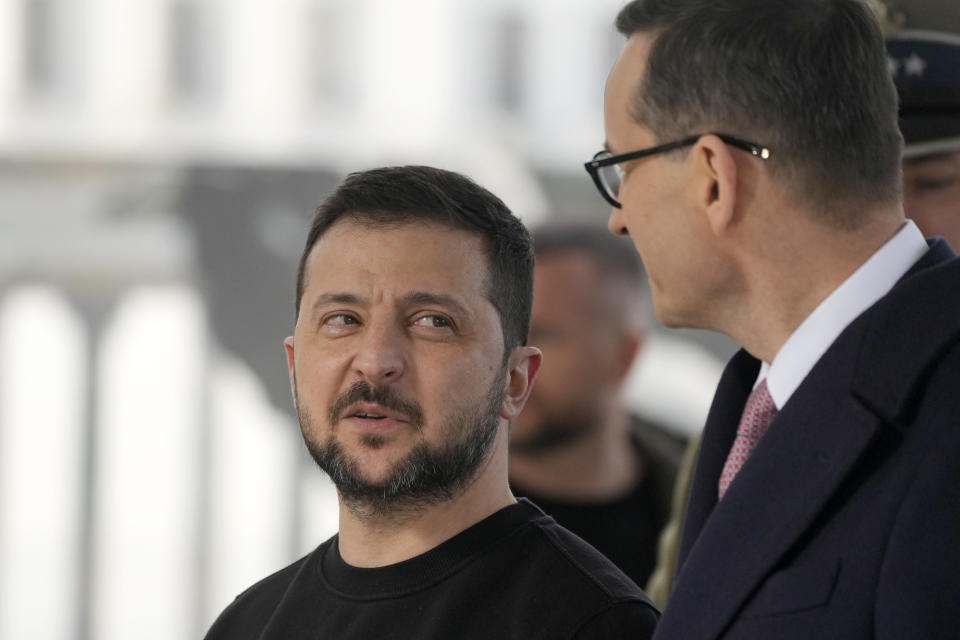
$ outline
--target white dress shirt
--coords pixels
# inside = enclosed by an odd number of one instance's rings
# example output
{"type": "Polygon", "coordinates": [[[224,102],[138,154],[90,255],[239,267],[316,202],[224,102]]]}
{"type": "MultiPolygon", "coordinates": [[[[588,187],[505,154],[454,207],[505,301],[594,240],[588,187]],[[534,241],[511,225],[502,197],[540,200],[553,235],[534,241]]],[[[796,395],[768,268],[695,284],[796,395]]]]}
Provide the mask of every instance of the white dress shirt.
{"type": "Polygon", "coordinates": [[[928,249],[926,241],[912,220],[908,219],[899,231],[814,309],[790,336],[777,353],[771,363],[763,362],[754,388],[766,377],[768,389],[777,408],[781,409],[818,361],[844,329],[865,310],[883,297],[928,249]]]}

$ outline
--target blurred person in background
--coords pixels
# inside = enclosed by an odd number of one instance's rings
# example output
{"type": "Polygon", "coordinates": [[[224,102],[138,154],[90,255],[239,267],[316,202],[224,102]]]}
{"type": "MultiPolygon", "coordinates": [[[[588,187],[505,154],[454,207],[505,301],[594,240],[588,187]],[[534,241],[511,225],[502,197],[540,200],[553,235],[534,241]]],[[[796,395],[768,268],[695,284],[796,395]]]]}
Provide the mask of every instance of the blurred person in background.
{"type": "Polygon", "coordinates": [[[629,39],[607,81],[605,108],[606,148],[586,164],[601,193],[612,205],[610,230],[631,236],[649,271],[655,311],[666,325],[716,329],[743,344],[723,373],[703,435],[686,509],[675,583],[656,638],[954,637],[953,600],[960,582],[960,482],[955,461],[960,454],[960,405],[955,398],[960,379],[960,260],[943,239],[928,241],[903,213],[897,103],[878,23],[865,2],[851,0],[633,0],[619,14],[616,27],[629,39]]]}
{"type": "Polygon", "coordinates": [[[960,248],[960,5],[954,0],[888,0],[885,16],[888,31],[887,48],[890,69],[900,98],[900,127],[905,139],[903,168],[904,176],[904,206],[907,217],[913,219],[926,236],[944,236],[955,250],[960,248]]]}
{"type": "Polygon", "coordinates": [[[653,567],[657,537],[667,518],[674,479],[684,441],[667,429],[628,412],[622,398],[624,382],[643,345],[646,332],[646,296],[642,265],[630,242],[611,235],[606,229],[569,224],[544,226],[532,232],[536,257],[530,343],[543,351],[545,363],[523,411],[510,426],[510,481],[514,494],[528,498],[563,525],[601,551],[638,584],[644,586],[653,567]]]}
{"type": "Polygon", "coordinates": [[[247,589],[222,613],[207,635],[208,640],[351,638],[650,638],[658,614],[643,592],[606,558],[525,500],[515,500],[508,485],[508,425],[522,410],[540,365],[540,350],[526,345],[533,285],[533,255],[528,232],[497,197],[459,174],[426,167],[394,167],[351,174],[319,208],[307,238],[298,273],[295,332],[285,342],[292,391],[306,448],[338,488],[339,533],[302,559],[247,589]]]}

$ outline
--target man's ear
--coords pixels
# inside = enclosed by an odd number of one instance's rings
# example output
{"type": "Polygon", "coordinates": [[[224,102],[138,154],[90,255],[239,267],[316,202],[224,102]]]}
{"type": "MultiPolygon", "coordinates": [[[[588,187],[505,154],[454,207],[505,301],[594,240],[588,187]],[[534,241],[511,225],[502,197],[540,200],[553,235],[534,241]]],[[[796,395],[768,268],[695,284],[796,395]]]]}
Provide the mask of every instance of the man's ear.
{"type": "Polygon", "coordinates": [[[737,186],[737,165],[729,147],[716,135],[708,134],[701,137],[693,149],[692,160],[694,164],[695,178],[691,194],[697,207],[705,213],[709,225],[715,235],[720,236],[724,235],[734,221],[737,186]]]}
{"type": "Polygon", "coordinates": [[[286,355],[288,370],[289,381],[294,400],[296,404],[296,385],[294,361],[294,336],[289,336],[283,340],[286,355]]]}
{"type": "Polygon", "coordinates": [[[542,361],[542,354],[540,350],[534,347],[526,346],[515,347],[508,360],[507,383],[505,395],[501,408],[501,417],[510,420],[516,417],[524,406],[533,387],[534,381],[542,361]]]}

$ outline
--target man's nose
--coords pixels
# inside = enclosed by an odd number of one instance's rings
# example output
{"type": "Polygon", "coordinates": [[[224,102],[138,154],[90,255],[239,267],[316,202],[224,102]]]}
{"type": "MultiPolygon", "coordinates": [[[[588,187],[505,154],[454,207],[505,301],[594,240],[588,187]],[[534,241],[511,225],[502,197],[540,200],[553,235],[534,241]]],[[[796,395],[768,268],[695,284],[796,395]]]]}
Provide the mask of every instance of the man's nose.
{"type": "Polygon", "coordinates": [[[387,323],[369,323],[366,327],[357,353],[354,360],[354,368],[358,374],[372,385],[377,386],[392,383],[401,378],[405,368],[405,337],[400,329],[387,323]]]}
{"type": "Polygon", "coordinates": [[[628,232],[621,208],[611,207],[611,212],[608,221],[608,228],[614,235],[628,235],[628,232]]]}

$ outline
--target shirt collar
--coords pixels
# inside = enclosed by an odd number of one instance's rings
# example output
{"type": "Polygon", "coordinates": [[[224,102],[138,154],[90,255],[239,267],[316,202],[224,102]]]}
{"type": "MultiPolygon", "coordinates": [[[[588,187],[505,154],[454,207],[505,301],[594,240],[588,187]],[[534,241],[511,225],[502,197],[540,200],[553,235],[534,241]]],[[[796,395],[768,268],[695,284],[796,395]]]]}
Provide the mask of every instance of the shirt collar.
{"type": "Polygon", "coordinates": [[[908,219],[901,229],[825,299],[814,310],[789,337],[770,363],[763,362],[754,388],[766,377],[768,388],[777,408],[782,408],[816,363],[840,334],[853,320],[887,293],[894,285],[929,248],[923,236],[912,220],[908,219]]]}

